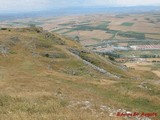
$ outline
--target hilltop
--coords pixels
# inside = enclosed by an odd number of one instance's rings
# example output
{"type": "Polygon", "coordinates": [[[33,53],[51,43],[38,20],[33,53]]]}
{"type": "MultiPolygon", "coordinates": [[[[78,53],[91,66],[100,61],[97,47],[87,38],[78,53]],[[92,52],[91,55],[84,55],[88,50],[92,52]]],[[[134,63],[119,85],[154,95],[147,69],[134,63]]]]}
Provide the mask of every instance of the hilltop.
{"type": "Polygon", "coordinates": [[[59,35],[55,33],[50,33],[40,28],[33,27],[29,28],[8,28],[0,30],[0,87],[0,119],[11,120],[9,119],[18,120],[22,119],[24,120],[33,119],[38,120],[42,119],[47,120],[55,119],[66,120],[95,120],[99,119],[103,120],[110,119],[120,120],[124,118],[114,116],[118,110],[120,111],[143,112],[155,112],[160,113],[160,100],[158,96],[160,92],[158,80],[160,78],[153,73],[148,71],[144,72],[132,69],[117,63],[115,61],[92,52],[84,47],[74,40],[59,35]]]}

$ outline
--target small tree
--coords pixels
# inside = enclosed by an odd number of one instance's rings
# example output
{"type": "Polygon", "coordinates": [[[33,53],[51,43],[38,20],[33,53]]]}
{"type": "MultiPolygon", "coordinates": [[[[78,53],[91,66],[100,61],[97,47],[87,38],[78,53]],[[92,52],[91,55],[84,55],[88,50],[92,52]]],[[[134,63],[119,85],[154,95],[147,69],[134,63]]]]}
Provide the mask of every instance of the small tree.
{"type": "Polygon", "coordinates": [[[115,61],[115,58],[111,56],[108,57],[108,58],[113,61],[115,61]]]}

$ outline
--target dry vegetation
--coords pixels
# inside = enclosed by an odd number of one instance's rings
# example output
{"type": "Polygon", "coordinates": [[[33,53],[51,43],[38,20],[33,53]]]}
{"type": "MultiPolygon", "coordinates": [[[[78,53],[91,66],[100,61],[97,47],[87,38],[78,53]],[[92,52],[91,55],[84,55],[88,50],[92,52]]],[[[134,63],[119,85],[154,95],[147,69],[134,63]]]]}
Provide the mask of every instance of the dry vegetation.
{"type": "MultiPolygon", "coordinates": [[[[159,96],[160,90],[159,84],[154,84],[160,78],[151,72],[136,71],[125,67],[87,50],[81,46],[78,43],[58,35],[45,32],[37,28],[25,28],[21,29],[0,30],[0,34],[0,119],[3,120],[111,120],[109,119],[117,120],[121,120],[125,118],[110,115],[109,111],[100,109],[102,105],[108,106],[113,109],[124,109],[135,112],[155,112],[160,113],[160,100],[159,96]],[[82,59],[102,68],[108,72],[119,77],[118,79],[99,72],[91,66],[87,65],[82,59]],[[146,82],[147,88],[138,86],[146,82]],[[82,60],[75,56],[80,56],[82,60]]],[[[158,120],[160,118],[158,117],[152,119],[158,120]]]]}

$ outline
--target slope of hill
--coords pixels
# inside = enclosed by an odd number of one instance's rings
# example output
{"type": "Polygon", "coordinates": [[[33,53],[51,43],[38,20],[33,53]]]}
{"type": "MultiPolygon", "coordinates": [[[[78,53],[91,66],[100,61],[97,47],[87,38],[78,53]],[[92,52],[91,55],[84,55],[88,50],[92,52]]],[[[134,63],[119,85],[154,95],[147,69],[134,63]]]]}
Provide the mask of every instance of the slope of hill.
{"type": "MultiPolygon", "coordinates": [[[[160,113],[160,100],[158,96],[160,92],[158,80],[159,80],[158,76],[150,72],[142,72],[127,68],[108,59],[94,53],[81,46],[79,43],[54,33],[48,33],[40,28],[36,28],[21,28],[0,30],[0,119],[5,120],[26,120],[30,119],[39,120],[49,120],[53,119],[66,120],[95,120],[99,119],[102,120],[111,119],[120,120],[124,118],[115,116],[117,111],[146,112],[153,112],[160,113]]],[[[157,117],[152,119],[158,119],[157,117]]]]}

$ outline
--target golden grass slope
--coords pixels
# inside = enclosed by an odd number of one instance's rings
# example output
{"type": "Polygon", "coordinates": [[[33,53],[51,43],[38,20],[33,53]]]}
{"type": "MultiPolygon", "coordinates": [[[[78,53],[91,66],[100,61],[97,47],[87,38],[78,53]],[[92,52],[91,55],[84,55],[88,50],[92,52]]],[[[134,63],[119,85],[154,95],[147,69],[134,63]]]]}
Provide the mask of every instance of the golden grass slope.
{"type": "Polygon", "coordinates": [[[111,116],[109,112],[101,109],[102,105],[108,106],[114,109],[122,108],[130,111],[145,112],[159,112],[159,85],[153,83],[159,79],[155,74],[148,72],[135,71],[130,69],[122,69],[120,65],[103,57],[89,51],[76,42],[55,34],[48,33],[39,28],[23,28],[21,29],[12,29],[3,31],[2,29],[0,32],[0,46],[1,50],[0,59],[0,119],[5,120],[79,120],[107,120],[111,119],[118,120],[122,120],[123,117],[111,116]],[[71,50],[75,50],[79,52],[79,56],[97,66],[104,69],[112,74],[119,76],[121,78],[113,78],[102,73],[85,64],[82,60],[74,56],[71,50]],[[139,88],[138,85],[146,80],[149,89],[139,88]]]}

